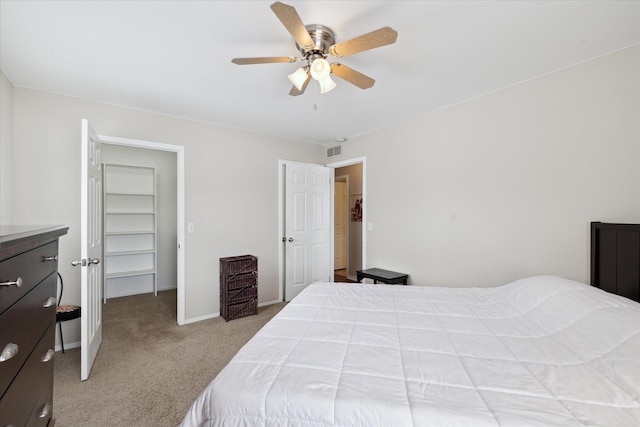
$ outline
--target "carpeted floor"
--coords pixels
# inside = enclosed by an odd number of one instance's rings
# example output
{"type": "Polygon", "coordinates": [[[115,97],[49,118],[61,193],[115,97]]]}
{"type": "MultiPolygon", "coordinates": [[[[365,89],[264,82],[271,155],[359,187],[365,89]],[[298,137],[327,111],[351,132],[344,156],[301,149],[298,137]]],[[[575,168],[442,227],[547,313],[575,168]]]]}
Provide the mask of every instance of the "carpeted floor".
{"type": "Polygon", "coordinates": [[[151,294],[112,299],[103,306],[103,341],[88,381],[80,381],[80,348],[56,353],[54,381],[54,415],[57,427],[95,426],[177,426],[192,403],[202,390],[254,334],[283,307],[285,303],[258,308],[258,316],[250,316],[226,322],[220,317],[182,326],[176,324],[176,291],[163,291],[156,298],[151,294]]]}

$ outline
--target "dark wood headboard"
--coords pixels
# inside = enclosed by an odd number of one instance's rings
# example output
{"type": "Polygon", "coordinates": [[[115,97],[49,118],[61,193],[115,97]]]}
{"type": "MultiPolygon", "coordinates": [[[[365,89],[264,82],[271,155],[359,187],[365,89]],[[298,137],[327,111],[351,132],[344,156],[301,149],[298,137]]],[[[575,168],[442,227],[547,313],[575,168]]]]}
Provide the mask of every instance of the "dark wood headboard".
{"type": "Polygon", "coordinates": [[[640,224],[619,224],[596,222],[591,222],[591,285],[612,293],[640,302],[640,224]]]}

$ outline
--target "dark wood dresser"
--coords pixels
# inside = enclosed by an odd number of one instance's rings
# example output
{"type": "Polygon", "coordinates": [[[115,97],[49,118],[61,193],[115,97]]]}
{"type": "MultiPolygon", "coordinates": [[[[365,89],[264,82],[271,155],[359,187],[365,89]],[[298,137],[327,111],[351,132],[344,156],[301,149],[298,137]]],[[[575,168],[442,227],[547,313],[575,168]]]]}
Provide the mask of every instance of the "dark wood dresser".
{"type": "Polygon", "coordinates": [[[52,425],[53,403],[53,369],[54,365],[56,296],[57,288],[58,238],[67,233],[68,227],[60,226],[52,227],[0,226],[0,426],[43,426],[52,425]]]}

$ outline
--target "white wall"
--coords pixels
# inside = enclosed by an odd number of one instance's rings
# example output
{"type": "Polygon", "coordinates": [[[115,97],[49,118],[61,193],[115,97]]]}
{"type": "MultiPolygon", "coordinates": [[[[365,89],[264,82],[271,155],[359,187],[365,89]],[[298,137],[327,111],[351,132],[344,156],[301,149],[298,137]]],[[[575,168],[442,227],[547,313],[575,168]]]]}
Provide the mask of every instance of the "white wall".
{"type": "Polygon", "coordinates": [[[0,224],[11,224],[13,221],[13,212],[12,208],[13,200],[13,181],[12,177],[13,171],[13,102],[14,92],[13,85],[4,73],[0,69],[0,224]]]}
{"type": "Polygon", "coordinates": [[[156,150],[152,150],[107,144],[102,144],[102,163],[154,167],[156,171],[157,188],[157,285],[159,290],[175,289],[177,284],[177,164],[177,153],[156,150]]]}
{"type": "Polygon", "coordinates": [[[367,267],[379,267],[409,273],[411,284],[456,286],[487,286],[503,284],[520,277],[537,274],[554,274],[589,282],[589,221],[640,222],[640,45],[500,90],[351,140],[343,146],[344,158],[367,156],[367,215],[374,228],[367,236],[367,267]]]}
{"type": "MultiPolygon", "coordinates": [[[[324,153],[323,147],[221,127],[214,125],[88,101],[19,87],[14,87],[14,198],[16,209],[15,222],[21,224],[65,224],[70,227],[69,234],[60,239],[60,270],[65,279],[65,301],[80,302],[79,270],[71,267],[69,263],[80,255],[79,219],[80,197],[80,120],[86,117],[98,134],[185,146],[186,176],[186,222],[195,222],[195,234],[186,234],[186,321],[212,315],[219,311],[219,257],[252,254],[259,258],[259,302],[269,302],[278,298],[278,171],[278,159],[312,162],[320,162],[324,153]]],[[[65,340],[70,343],[79,340],[79,322],[66,322],[65,340]]]]}

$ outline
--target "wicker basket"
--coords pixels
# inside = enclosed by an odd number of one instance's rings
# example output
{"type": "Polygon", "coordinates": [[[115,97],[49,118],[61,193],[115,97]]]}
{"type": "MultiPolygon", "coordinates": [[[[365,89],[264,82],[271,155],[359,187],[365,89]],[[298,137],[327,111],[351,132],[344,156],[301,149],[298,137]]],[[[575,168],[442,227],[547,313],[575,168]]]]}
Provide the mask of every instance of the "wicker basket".
{"type": "Polygon", "coordinates": [[[257,297],[251,300],[243,303],[221,306],[221,316],[227,321],[251,315],[257,315],[257,297]]]}
{"type": "Polygon", "coordinates": [[[254,285],[242,288],[232,290],[228,290],[228,291],[220,294],[222,298],[221,303],[228,304],[233,304],[247,301],[257,297],[257,285],[254,285]]]}
{"type": "Polygon", "coordinates": [[[249,272],[251,273],[232,276],[221,277],[221,283],[226,280],[226,290],[229,291],[249,287],[255,285],[257,282],[257,272],[249,272]]]}
{"type": "Polygon", "coordinates": [[[220,276],[232,276],[254,272],[257,273],[258,267],[257,261],[258,261],[257,257],[250,255],[245,255],[241,256],[237,256],[224,258],[220,258],[220,276]]]}
{"type": "Polygon", "coordinates": [[[257,314],[257,257],[250,255],[229,257],[220,259],[220,313],[223,318],[228,321],[236,318],[257,314]]]}

